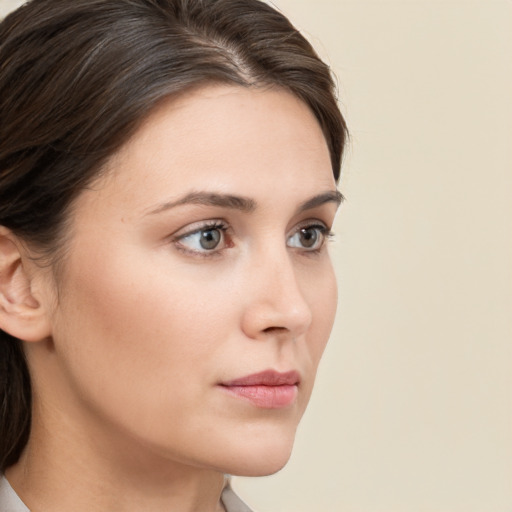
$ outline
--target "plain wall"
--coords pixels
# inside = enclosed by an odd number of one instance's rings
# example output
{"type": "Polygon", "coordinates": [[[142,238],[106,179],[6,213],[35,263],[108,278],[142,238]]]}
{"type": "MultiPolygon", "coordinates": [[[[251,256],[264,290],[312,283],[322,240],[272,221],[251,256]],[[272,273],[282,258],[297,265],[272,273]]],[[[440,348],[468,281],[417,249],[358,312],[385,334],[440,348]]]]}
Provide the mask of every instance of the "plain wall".
{"type": "MultiPolygon", "coordinates": [[[[277,475],[256,479],[235,478],[234,487],[257,511],[266,512],[512,512],[512,1],[502,0],[279,0],[275,2],[307,35],[338,75],[341,105],[352,135],[341,188],[347,199],[336,222],[337,241],[332,249],[340,285],[339,315],[323,361],[312,401],[298,432],[295,450],[289,465],[277,475]]],[[[0,0],[0,16],[22,2],[0,0]]]]}

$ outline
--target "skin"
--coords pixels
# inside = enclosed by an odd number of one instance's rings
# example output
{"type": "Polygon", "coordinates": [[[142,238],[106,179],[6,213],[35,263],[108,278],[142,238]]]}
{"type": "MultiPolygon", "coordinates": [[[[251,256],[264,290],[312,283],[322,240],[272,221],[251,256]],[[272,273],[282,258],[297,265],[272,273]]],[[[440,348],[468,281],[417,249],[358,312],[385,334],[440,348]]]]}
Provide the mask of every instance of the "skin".
{"type": "Polygon", "coordinates": [[[34,388],[33,430],[20,462],[8,470],[7,477],[31,510],[74,511],[220,511],[219,499],[225,474],[264,475],[277,471],[288,461],[297,425],[310,398],[317,367],[329,336],[335,314],[337,291],[327,244],[316,225],[331,228],[338,205],[333,199],[336,189],[325,139],[315,117],[301,101],[283,90],[209,85],[161,104],[126,145],[109,162],[107,171],[78,197],[71,214],[65,260],[57,279],[51,269],[39,269],[24,261],[31,299],[44,313],[47,332],[25,344],[34,388]],[[225,392],[219,383],[270,369],[281,371],[296,370],[302,378],[293,404],[277,409],[265,409],[225,392]],[[222,222],[224,231],[214,228],[213,234],[220,237],[219,245],[209,253],[200,246],[200,229],[222,222]],[[197,199],[197,193],[244,197],[244,210],[229,204],[207,204],[212,197],[197,199]],[[299,230],[306,227],[321,240],[313,249],[304,246],[299,230]],[[303,206],[316,196],[324,197],[311,207],[303,206]],[[175,205],[192,192],[195,200],[175,205]]]}

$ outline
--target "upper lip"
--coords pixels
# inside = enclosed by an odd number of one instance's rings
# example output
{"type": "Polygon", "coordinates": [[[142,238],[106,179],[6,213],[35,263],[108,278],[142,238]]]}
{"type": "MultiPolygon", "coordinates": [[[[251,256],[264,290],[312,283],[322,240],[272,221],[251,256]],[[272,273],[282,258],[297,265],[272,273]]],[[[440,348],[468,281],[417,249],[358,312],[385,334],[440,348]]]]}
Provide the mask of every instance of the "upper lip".
{"type": "Polygon", "coordinates": [[[265,386],[298,385],[300,382],[300,373],[294,370],[284,372],[280,372],[273,370],[266,370],[261,372],[224,382],[220,384],[227,387],[236,386],[256,386],[258,385],[265,386]]]}

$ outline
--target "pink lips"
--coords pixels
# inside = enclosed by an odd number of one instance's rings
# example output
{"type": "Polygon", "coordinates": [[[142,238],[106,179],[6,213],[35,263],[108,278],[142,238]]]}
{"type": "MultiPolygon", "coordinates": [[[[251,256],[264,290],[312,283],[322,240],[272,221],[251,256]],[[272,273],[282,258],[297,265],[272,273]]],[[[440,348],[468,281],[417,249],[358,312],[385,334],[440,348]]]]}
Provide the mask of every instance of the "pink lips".
{"type": "Polygon", "coordinates": [[[300,376],[298,372],[292,371],[282,373],[272,370],[268,370],[259,373],[221,383],[221,387],[230,393],[240,398],[248,400],[258,407],[270,409],[276,409],[286,407],[292,404],[296,398],[300,381],[300,376]]]}

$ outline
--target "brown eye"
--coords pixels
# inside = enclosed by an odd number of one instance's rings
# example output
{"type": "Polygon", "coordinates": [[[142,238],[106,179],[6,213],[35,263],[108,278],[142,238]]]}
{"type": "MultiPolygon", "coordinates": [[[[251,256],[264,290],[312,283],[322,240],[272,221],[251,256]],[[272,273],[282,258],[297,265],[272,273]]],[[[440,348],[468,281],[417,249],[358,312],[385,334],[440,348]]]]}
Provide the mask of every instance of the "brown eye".
{"type": "Polygon", "coordinates": [[[304,247],[309,248],[314,247],[318,240],[319,236],[318,232],[316,228],[302,228],[299,233],[301,243],[304,247]]]}
{"type": "Polygon", "coordinates": [[[290,236],[287,241],[287,245],[292,248],[300,249],[308,251],[313,251],[318,250],[323,246],[329,229],[323,225],[312,225],[310,226],[301,227],[290,236]]]}

